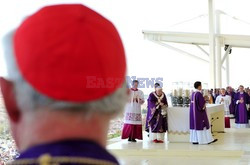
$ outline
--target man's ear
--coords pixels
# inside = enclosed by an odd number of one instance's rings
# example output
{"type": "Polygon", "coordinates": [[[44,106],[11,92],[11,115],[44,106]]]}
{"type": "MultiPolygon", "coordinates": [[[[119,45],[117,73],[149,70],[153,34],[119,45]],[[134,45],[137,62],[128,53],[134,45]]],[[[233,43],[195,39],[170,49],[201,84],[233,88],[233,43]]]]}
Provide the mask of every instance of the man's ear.
{"type": "Polygon", "coordinates": [[[6,109],[6,110],[11,121],[12,122],[16,123],[20,120],[21,114],[21,112],[17,105],[14,89],[14,86],[12,82],[7,80],[2,77],[0,77],[0,84],[1,90],[3,97],[6,109]]]}

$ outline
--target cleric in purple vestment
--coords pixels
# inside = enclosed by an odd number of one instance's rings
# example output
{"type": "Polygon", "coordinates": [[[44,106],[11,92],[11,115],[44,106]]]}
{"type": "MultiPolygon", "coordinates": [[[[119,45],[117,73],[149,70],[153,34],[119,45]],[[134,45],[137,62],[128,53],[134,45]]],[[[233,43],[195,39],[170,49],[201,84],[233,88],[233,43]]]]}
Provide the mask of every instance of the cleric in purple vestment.
{"type": "Polygon", "coordinates": [[[226,95],[232,96],[231,97],[231,103],[229,107],[230,113],[231,115],[235,116],[235,100],[234,102],[235,98],[235,93],[230,85],[229,87],[228,85],[226,95]]]}
{"type": "Polygon", "coordinates": [[[153,92],[149,95],[148,102],[148,109],[146,121],[146,130],[149,131],[150,135],[150,139],[154,141],[152,142],[159,143],[163,143],[165,134],[168,129],[167,122],[167,109],[168,105],[167,98],[165,94],[162,90],[162,87],[158,86],[157,85],[155,92],[153,92]]]}
{"type": "Polygon", "coordinates": [[[18,28],[6,34],[3,40],[3,46],[7,69],[8,74],[4,77],[0,77],[0,84],[7,113],[9,118],[11,131],[20,155],[12,164],[21,165],[92,165],[115,165],[119,164],[118,160],[106,149],[107,137],[110,121],[123,111],[128,95],[126,85],[126,61],[125,52],[118,32],[111,22],[99,14],[84,5],[78,4],[59,4],[41,8],[36,13],[31,15],[24,20],[18,28]]]}
{"type": "Polygon", "coordinates": [[[235,119],[236,127],[239,128],[245,128],[249,127],[248,121],[247,108],[247,104],[249,104],[250,100],[249,101],[249,96],[244,90],[244,86],[240,85],[239,88],[239,92],[235,94],[235,119]]]}
{"type": "Polygon", "coordinates": [[[196,91],[192,93],[191,97],[190,112],[190,142],[194,144],[210,144],[217,141],[217,139],[213,139],[210,129],[210,126],[206,110],[206,102],[201,92],[202,90],[202,86],[201,82],[198,81],[194,83],[194,87],[196,90],[196,91]]]}
{"type": "MultiPolygon", "coordinates": [[[[149,96],[154,93],[156,92],[156,88],[160,86],[160,84],[159,83],[155,83],[154,86],[155,91],[150,93],[150,95],[149,96]]],[[[147,118],[146,120],[145,131],[148,132],[149,132],[149,123],[148,125],[147,118]]],[[[146,119],[147,117],[148,118],[151,113],[150,109],[149,111],[148,109],[147,114],[146,119]]],[[[146,107],[148,108],[148,106],[146,107]]]]}

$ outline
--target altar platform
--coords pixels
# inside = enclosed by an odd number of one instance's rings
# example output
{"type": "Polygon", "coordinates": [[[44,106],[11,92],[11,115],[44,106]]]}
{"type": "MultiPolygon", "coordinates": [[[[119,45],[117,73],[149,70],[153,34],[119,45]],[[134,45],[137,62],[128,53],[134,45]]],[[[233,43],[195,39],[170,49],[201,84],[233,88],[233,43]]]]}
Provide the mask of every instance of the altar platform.
{"type": "MultiPolygon", "coordinates": [[[[169,141],[172,142],[189,142],[189,141],[190,133],[189,135],[190,127],[189,114],[190,112],[189,107],[169,107],[168,110],[168,121],[169,137],[169,141]]],[[[206,104],[206,109],[210,125],[213,132],[224,132],[224,126],[225,128],[224,119],[224,105],[220,104],[206,104]]]]}
{"type": "Polygon", "coordinates": [[[136,143],[131,143],[126,140],[122,140],[119,138],[109,140],[107,147],[110,152],[117,156],[119,160],[122,165],[182,165],[180,164],[190,165],[246,165],[250,164],[250,129],[239,129],[232,128],[228,129],[225,129],[225,133],[215,133],[214,138],[220,139],[216,143],[208,145],[194,145],[189,143],[171,142],[172,143],[157,144],[150,142],[147,136],[147,132],[144,132],[144,140],[136,143]]]}

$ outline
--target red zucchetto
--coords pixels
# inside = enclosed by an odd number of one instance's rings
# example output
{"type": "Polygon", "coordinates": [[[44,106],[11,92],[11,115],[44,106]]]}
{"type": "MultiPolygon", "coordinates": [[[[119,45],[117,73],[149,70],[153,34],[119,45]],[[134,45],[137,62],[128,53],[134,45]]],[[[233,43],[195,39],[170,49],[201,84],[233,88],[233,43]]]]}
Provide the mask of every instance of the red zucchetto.
{"type": "Polygon", "coordinates": [[[100,99],[115,92],[122,85],[125,80],[126,68],[126,60],[123,45],[117,30],[111,22],[96,12],[80,4],[66,4],[64,5],[57,5],[44,7],[34,14],[28,17],[17,29],[14,35],[14,52],[18,68],[23,78],[37,91],[53,99],[71,102],[85,102],[100,99]]]}

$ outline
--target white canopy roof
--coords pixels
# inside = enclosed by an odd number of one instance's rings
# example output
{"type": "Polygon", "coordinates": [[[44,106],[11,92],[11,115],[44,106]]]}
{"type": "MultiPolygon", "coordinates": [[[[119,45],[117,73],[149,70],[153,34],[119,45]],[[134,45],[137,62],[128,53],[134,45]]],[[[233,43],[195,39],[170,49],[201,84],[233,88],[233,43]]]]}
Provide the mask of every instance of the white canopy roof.
{"type": "MultiPolygon", "coordinates": [[[[209,45],[209,34],[207,33],[195,33],[179,32],[159,31],[143,31],[143,32],[145,39],[151,40],[154,41],[180,43],[186,44],[205,45],[209,45]]],[[[221,44],[220,45],[224,47],[225,45],[229,45],[233,47],[250,48],[250,36],[246,35],[238,35],[224,34],[220,34],[216,35],[215,33],[215,37],[219,37],[220,39],[221,44]]]]}

